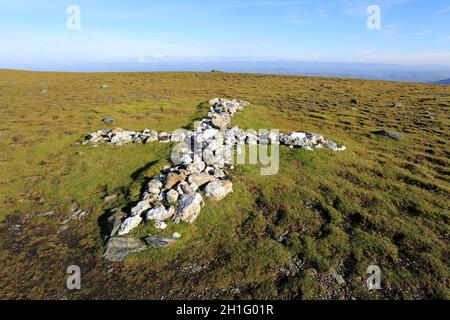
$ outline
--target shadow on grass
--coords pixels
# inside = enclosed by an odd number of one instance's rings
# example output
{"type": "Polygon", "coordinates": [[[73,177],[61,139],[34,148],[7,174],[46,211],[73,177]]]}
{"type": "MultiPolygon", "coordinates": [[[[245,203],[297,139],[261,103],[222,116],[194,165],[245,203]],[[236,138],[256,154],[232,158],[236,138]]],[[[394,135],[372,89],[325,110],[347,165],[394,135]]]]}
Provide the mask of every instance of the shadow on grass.
{"type": "Polygon", "coordinates": [[[194,124],[195,122],[199,122],[206,116],[208,112],[210,107],[209,102],[205,101],[207,102],[203,102],[197,105],[197,110],[193,118],[190,123],[182,127],[182,129],[189,130],[193,130],[194,128],[194,124]]]}
{"type": "MultiPolygon", "coordinates": [[[[133,201],[127,203],[124,207],[120,208],[111,208],[105,211],[97,220],[97,224],[100,230],[100,236],[105,243],[110,237],[109,219],[115,212],[115,210],[119,210],[125,213],[125,216],[139,201],[133,201]]],[[[146,186],[150,180],[150,177],[143,176],[146,172],[154,166],[160,162],[158,161],[151,161],[131,174],[132,181],[131,184],[132,184],[142,179],[143,180],[140,192],[142,194],[146,186]]],[[[127,188],[123,187],[116,191],[127,194],[127,199],[129,196],[129,191],[130,187],[127,188]]]]}
{"type": "Polygon", "coordinates": [[[137,170],[131,174],[131,177],[133,180],[134,181],[139,179],[143,173],[144,173],[158,163],[160,161],[151,161],[141,168],[137,170]]]}

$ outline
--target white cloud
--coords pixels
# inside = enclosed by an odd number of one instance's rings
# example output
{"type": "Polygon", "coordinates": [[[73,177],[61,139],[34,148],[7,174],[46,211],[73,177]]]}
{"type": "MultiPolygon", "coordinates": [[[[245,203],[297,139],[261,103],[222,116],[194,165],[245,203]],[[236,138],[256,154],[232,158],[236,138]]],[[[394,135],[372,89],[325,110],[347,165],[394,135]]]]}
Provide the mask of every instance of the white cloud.
{"type": "Polygon", "coordinates": [[[450,7],[447,7],[445,8],[435,12],[436,15],[444,14],[445,13],[450,12],[450,7]]]}
{"type": "Polygon", "coordinates": [[[148,63],[152,60],[159,60],[164,59],[169,57],[161,53],[156,53],[151,55],[143,57],[138,57],[138,61],[141,63],[148,63]]]}
{"type": "Polygon", "coordinates": [[[142,63],[148,62],[152,60],[168,58],[179,52],[183,52],[184,56],[211,56],[217,54],[218,50],[206,43],[197,43],[186,41],[176,43],[158,39],[154,37],[143,38],[130,36],[125,37],[121,34],[109,34],[92,32],[88,33],[81,31],[77,33],[64,32],[51,34],[47,33],[40,33],[18,32],[0,29],[0,61],[10,61],[13,57],[20,61],[25,61],[31,57],[37,63],[50,63],[60,56],[62,62],[80,64],[98,62],[117,62],[133,60],[142,63]]]}

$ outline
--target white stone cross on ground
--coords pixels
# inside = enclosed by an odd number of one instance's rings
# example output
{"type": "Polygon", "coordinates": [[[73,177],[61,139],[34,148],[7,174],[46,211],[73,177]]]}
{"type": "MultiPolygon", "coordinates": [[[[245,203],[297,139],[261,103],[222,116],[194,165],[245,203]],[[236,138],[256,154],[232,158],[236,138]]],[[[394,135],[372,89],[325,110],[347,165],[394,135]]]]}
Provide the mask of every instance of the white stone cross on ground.
{"type": "Polygon", "coordinates": [[[259,160],[264,165],[272,164],[270,168],[261,168],[261,174],[277,174],[279,157],[278,146],[282,144],[291,148],[303,148],[307,150],[314,148],[326,148],[336,151],[344,151],[345,147],[339,148],[334,142],[316,134],[297,132],[282,134],[277,130],[268,131],[262,130],[258,133],[253,130],[245,131],[237,127],[231,127],[231,118],[249,104],[244,101],[221,99],[216,98],[210,101],[211,108],[207,116],[197,123],[193,131],[177,130],[171,134],[147,129],[141,132],[129,131],[118,129],[108,131],[102,130],[89,134],[82,144],[103,142],[118,145],[129,143],[145,143],[158,141],[162,143],[177,143],[172,153],[172,167],[165,167],[158,176],[153,177],[147,185],[136,206],[135,205],[127,216],[119,210],[113,211],[109,219],[109,239],[107,243],[105,257],[113,261],[120,261],[128,254],[145,250],[147,247],[162,248],[173,243],[179,234],[175,234],[171,237],[148,236],[142,240],[125,236],[145,220],[154,222],[155,228],[165,229],[168,225],[164,222],[171,218],[174,223],[184,222],[192,223],[201,211],[204,196],[214,201],[220,201],[232,192],[232,183],[227,176],[226,168],[233,168],[235,151],[239,165],[245,163],[245,145],[249,145],[249,164],[257,164],[258,150],[254,147],[259,144],[259,160]],[[270,159],[267,158],[267,145],[271,145],[270,159]]]}

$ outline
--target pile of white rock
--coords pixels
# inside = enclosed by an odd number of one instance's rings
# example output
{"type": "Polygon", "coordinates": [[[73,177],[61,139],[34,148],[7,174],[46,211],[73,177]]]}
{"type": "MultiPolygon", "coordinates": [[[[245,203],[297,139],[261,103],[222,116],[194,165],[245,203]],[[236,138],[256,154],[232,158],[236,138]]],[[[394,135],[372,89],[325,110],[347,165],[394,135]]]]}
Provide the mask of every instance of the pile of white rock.
{"type": "MultiPolygon", "coordinates": [[[[183,142],[182,147],[178,148],[174,163],[172,167],[163,168],[160,175],[153,177],[148,183],[138,203],[131,209],[131,213],[122,223],[117,232],[118,237],[128,234],[144,220],[153,222],[156,229],[164,229],[168,226],[165,221],[171,218],[174,223],[184,222],[191,223],[198,217],[204,202],[203,197],[216,201],[220,201],[233,191],[232,183],[224,167],[231,163],[224,158],[220,149],[226,148],[217,142],[227,129],[234,114],[246,106],[246,101],[215,99],[210,102],[212,106],[207,116],[201,120],[194,131],[184,131],[171,134],[166,141],[165,137],[162,142],[183,142]]],[[[133,133],[132,138],[125,141],[132,141],[142,137],[143,133],[133,133]]],[[[162,134],[157,134],[160,142],[162,134]]],[[[151,132],[150,129],[143,132],[151,132]]],[[[111,141],[115,137],[113,133],[111,141]]]]}
{"type": "Polygon", "coordinates": [[[108,130],[101,130],[87,135],[82,144],[103,142],[118,145],[130,143],[140,143],[159,142],[166,143],[173,142],[178,144],[172,153],[172,167],[164,167],[160,174],[151,178],[139,200],[128,215],[121,214],[111,219],[114,227],[110,228],[111,234],[109,243],[128,243],[128,241],[120,241],[114,238],[125,236],[144,221],[153,223],[155,228],[164,229],[168,226],[166,222],[170,219],[176,224],[180,222],[192,223],[198,216],[204,203],[203,198],[208,198],[214,201],[220,201],[233,191],[232,183],[226,171],[233,163],[233,150],[238,151],[239,145],[280,144],[293,148],[299,147],[309,150],[313,148],[328,148],[335,151],[345,150],[345,147],[340,148],[332,141],[315,134],[296,132],[285,134],[266,131],[255,132],[251,130],[245,131],[237,127],[231,127],[231,120],[234,115],[249,104],[245,101],[222,99],[215,98],[209,102],[211,106],[209,113],[201,121],[197,123],[192,131],[182,130],[171,133],[161,132],[147,129],[139,132],[120,129],[108,130]]]}
{"type": "MultiPolygon", "coordinates": [[[[142,131],[130,131],[119,128],[111,130],[102,129],[87,135],[81,144],[96,143],[109,143],[115,145],[121,145],[131,143],[149,143],[153,142],[170,143],[185,142],[189,147],[192,143],[203,144],[202,152],[208,149],[220,155],[217,144],[222,141],[226,148],[232,148],[238,145],[276,144],[277,143],[292,148],[302,148],[306,150],[311,150],[314,148],[326,148],[335,151],[345,151],[346,147],[338,147],[336,143],[317,134],[300,132],[282,133],[278,133],[262,130],[259,133],[254,130],[244,130],[238,127],[230,127],[232,117],[239,111],[249,104],[244,101],[221,99],[215,98],[209,102],[212,106],[209,112],[205,118],[201,120],[194,131],[182,130],[172,133],[162,132],[158,132],[154,130],[146,129],[142,131]]],[[[226,150],[224,150],[222,155],[226,154],[226,150]]]]}
{"type": "Polygon", "coordinates": [[[141,132],[132,131],[128,131],[120,128],[116,128],[112,130],[101,129],[95,132],[91,133],[86,136],[84,141],[81,142],[81,144],[93,143],[97,143],[101,142],[106,143],[110,143],[116,145],[121,145],[131,143],[140,143],[157,142],[155,141],[164,142],[170,142],[171,138],[169,134],[165,133],[159,133],[154,130],[149,130],[147,129],[141,132]]]}

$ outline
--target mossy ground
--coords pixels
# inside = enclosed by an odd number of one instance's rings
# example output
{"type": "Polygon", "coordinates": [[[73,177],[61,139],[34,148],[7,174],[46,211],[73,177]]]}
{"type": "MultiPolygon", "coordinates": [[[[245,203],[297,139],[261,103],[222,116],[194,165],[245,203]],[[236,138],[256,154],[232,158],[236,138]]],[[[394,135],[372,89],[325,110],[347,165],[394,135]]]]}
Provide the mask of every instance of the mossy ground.
{"type": "MultiPolygon", "coordinates": [[[[102,74],[38,73],[0,70],[0,216],[0,298],[128,298],[149,299],[172,298],[379,299],[449,298],[449,163],[450,87],[446,86],[354,80],[216,73],[108,73],[102,74]],[[335,153],[326,150],[306,151],[281,148],[280,172],[273,176],[261,176],[257,166],[241,165],[232,173],[234,193],[219,203],[208,202],[194,225],[170,225],[162,234],[178,231],[184,236],[174,245],[163,251],[151,250],[131,256],[123,263],[108,263],[101,258],[103,248],[100,234],[101,216],[112,207],[128,208],[138,198],[143,182],[168,162],[172,146],[160,144],[92,147],[73,144],[87,133],[105,126],[101,121],[106,114],[114,116],[118,127],[140,130],[147,128],[169,131],[187,126],[207,112],[203,102],[217,96],[243,99],[252,102],[249,107],[236,116],[234,123],[243,127],[317,132],[347,146],[347,152],[335,153]],[[377,264],[382,270],[382,290],[370,293],[365,286],[367,266],[377,264]],[[72,264],[80,265],[83,273],[81,291],[66,290],[66,267],[72,264]],[[68,231],[59,231],[61,221],[67,219],[74,204],[93,211],[87,219],[71,223],[68,231]],[[399,131],[403,137],[398,141],[369,134],[378,128],[399,131]],[[294,259],[301,261],[298,274],[283,277],[280,269],[294,259]],[[348,284],[341,288],[330,276],[333,268],[343,275],[348,284]],[[103,198],[111,193],[120,196],[114,203],[104,203],[103,198]],[[55,211],[53,218],[37,217],[37,212],[55,211]],[[290,232],[283,242],[276,241],[286,230],[290,232]]],[[[156,232],[150,224],[136,229],[137,236],[156,232]]]]}

